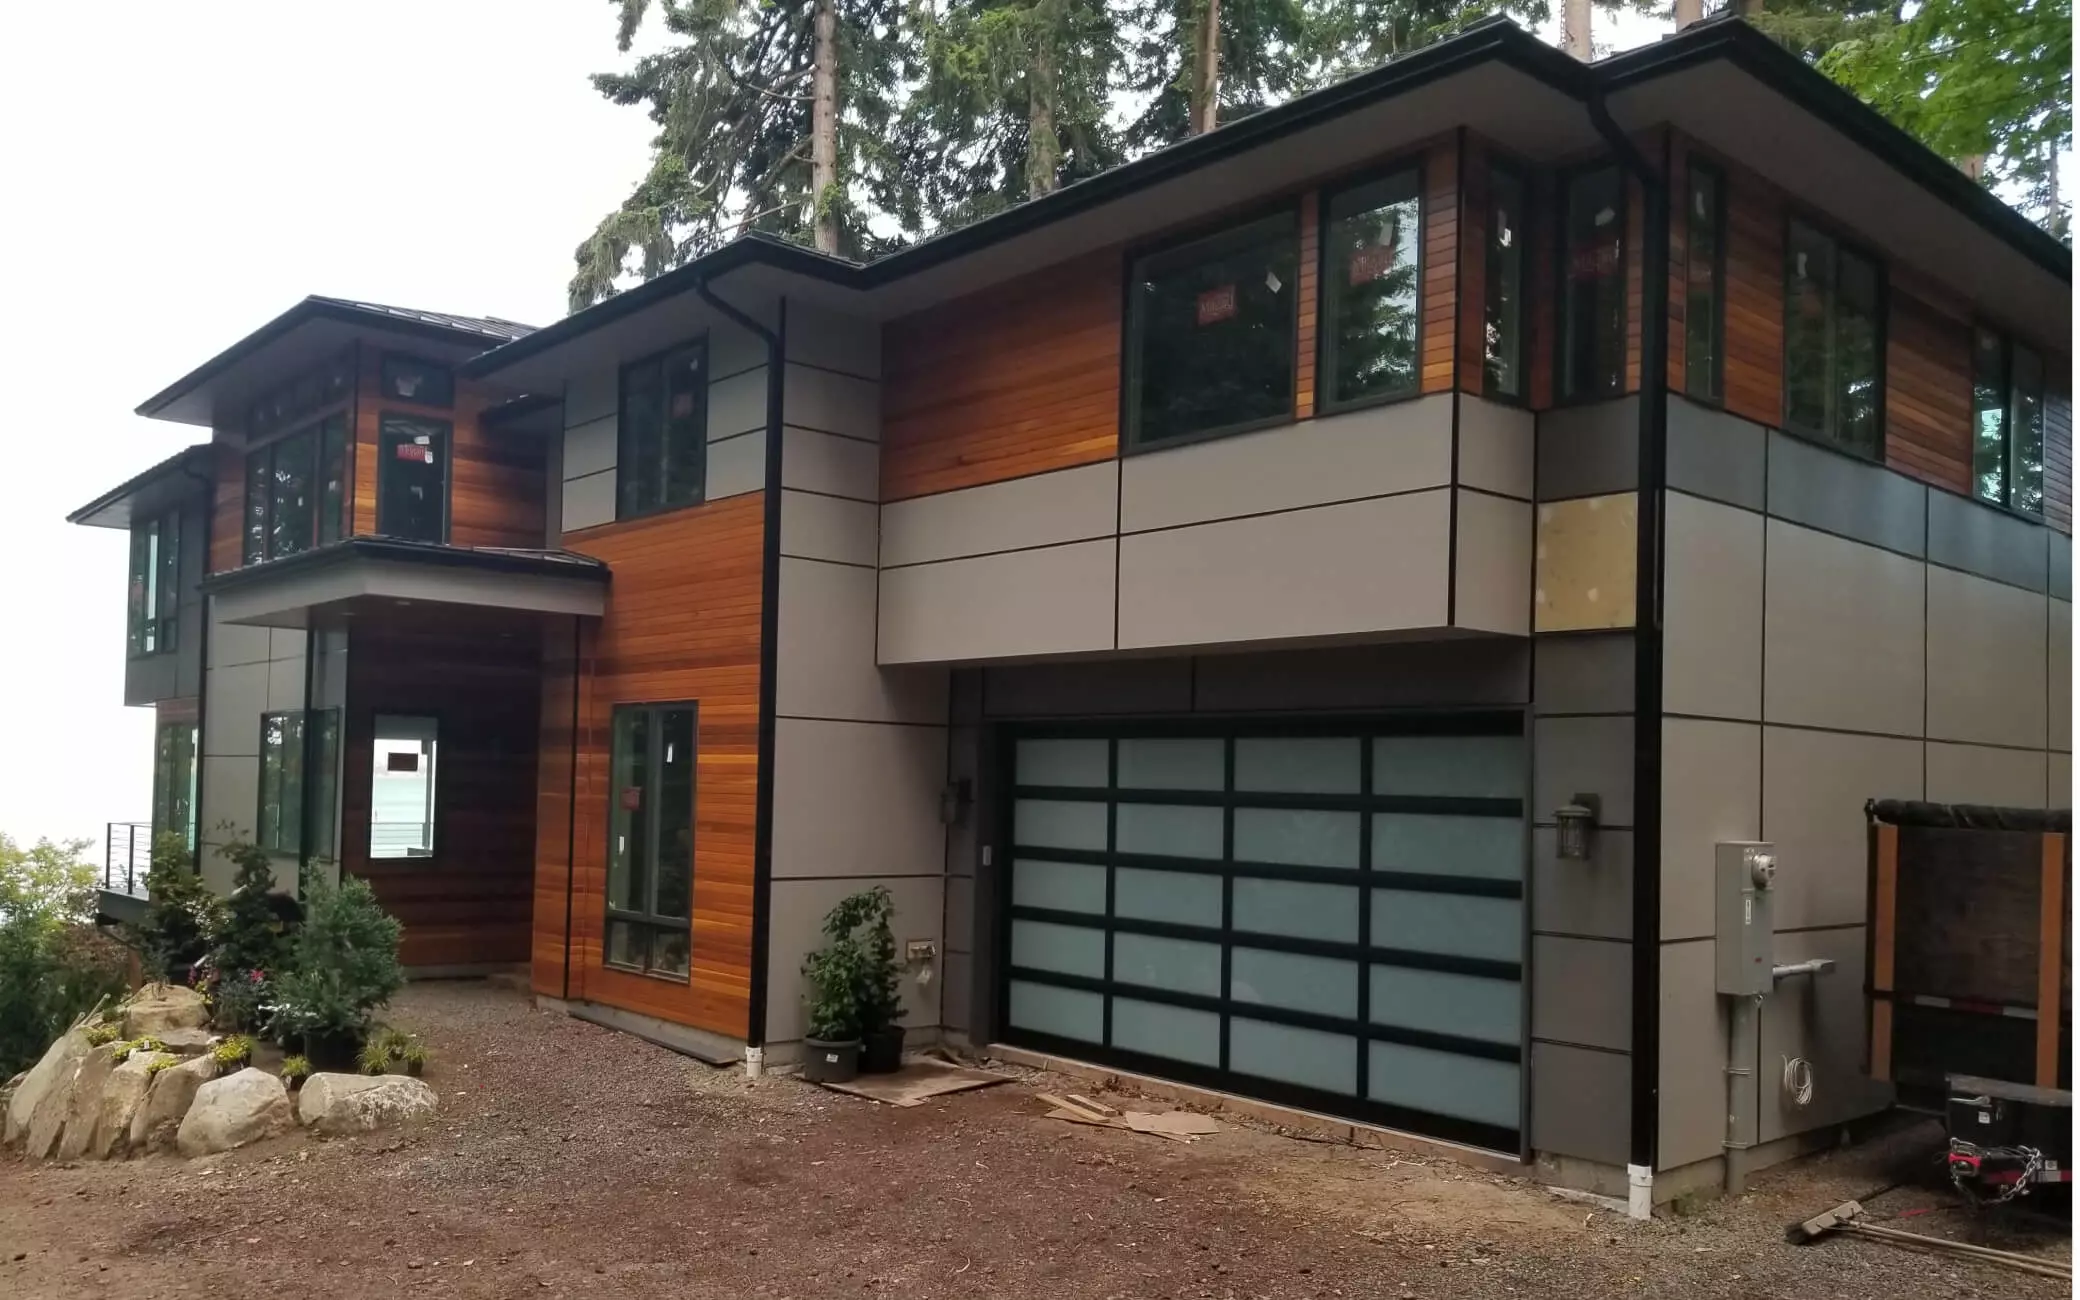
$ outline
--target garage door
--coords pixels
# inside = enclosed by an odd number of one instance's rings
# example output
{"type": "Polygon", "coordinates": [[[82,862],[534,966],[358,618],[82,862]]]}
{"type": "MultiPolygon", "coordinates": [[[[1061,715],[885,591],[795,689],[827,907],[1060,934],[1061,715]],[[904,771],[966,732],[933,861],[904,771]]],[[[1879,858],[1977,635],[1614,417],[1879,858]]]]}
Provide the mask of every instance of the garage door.
{"type": "Polygon", "coordinates": [[[1302,724],[1221,731],[1023,732],[1013,737],[1000,1022],[1013,1043],[1509,1151],[1520,1147],[1526,758],[1517,715],[1332,730],[1302,724]]]}

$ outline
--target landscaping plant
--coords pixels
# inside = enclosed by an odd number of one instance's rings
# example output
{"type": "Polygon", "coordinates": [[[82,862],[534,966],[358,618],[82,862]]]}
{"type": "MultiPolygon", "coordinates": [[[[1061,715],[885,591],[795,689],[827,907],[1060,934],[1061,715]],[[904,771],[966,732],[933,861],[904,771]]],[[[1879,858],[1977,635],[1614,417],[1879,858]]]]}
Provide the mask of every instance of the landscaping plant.
{"type": "Polygon", "coordinates": [[[379,1040],[370,1040],[360,1050],[357,1063],[359,1071],[364,1075],[377,1076],[385,1074],[392,1060],[392,1054],[387,1044],[379,1040]]]}
{"type": "Polygon", "coordinates": [[[136,940],[145,969],[152,978],[168,982],[190,982],[194,966],[209,952],[224,924],[224,906],[197,872],[194,857],[180,833],[166,831],[154,840],[148,882],[149,903],[146,918],[136,929],[136,940]]]}
{"type": "Polygon", "coordinates": [[[308,1058],[302,1055],[290,1055],[283,1060],[280,1067],[280,1076],[286,1088],[292,1092],[298,1090],[314,1070],[308,1058]]]}
{"type": "Polygon", "coordinates": [[[868,1072],[890,1072],[900,1066],[903,1033],[900,1022],[903,1011],[896,944],[892,928],[893,900],[887,888],[879,886],[845,897],[827,914],[822,928],[828,943],[848,942],[856,954],[852,972],[861,1051],[861,1069],[868,1072]]]}
{"type": "Polygon", "coordinates": [[[373,1014],[403,985],[399,956],[400,923],[382,911],[368,882],[349,876],[336,885],[313,879],[304,902],[304,920],[289,946],[285,968],[274,979],[270,1026],[278,1042],[302,1041],[304,1053],[320,1066],[350,1065],[359,1044],[366,1038],[373,1014]]]}
{"type": "Polygon", "coordinates": [[[122,946],[94,928],[94,870],[85,857],[87,841],[52,842],[44,839],[27,848],[0,832],[0,1081],[34,1064],[53,1041],[100,1002],[118,1000],[127,989],[127,955],[122,946]]]}
{"type": "Polygon", "coordinates": [[[254,1041],[246,1035],[231,1035],[211,1049],[211,1056],[221,1072],[234,1072],[251,1064],[254,1048],[254,1041]]]}
{"type": "Polygon", "coordinates": [[[865,982],[866,954],[857,935],[849,928],[835,929],[827,919],[824,944],[806,958],[802,969],[806,1000],[807,1026],[803,1068],[805,1078],[836,1083],[851,1078],[857,1071],[862,1028],[861,990],[865,982]]]}

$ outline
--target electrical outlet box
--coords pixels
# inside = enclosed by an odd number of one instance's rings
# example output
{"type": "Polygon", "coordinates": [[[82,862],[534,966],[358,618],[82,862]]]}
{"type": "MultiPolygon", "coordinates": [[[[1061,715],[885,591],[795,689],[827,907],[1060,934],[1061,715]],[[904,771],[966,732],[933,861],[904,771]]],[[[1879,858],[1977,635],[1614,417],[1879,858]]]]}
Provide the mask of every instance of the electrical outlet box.
{"type": "Polygon", "coordinates": [[[937,954],[936,942],[926,939],[913,939],[906,942],[905,949],[906,960],[913,964],[932,960],[937,954]]]}
{"type": "Polygon", "coordinates": [[[1730,842],[1715,844],[1716,986],[1721,995],[1749,996],[1768,993],[1773,986],[1773,904],[1776,856],[1773,844],[1752,842],[1730,842]]]}

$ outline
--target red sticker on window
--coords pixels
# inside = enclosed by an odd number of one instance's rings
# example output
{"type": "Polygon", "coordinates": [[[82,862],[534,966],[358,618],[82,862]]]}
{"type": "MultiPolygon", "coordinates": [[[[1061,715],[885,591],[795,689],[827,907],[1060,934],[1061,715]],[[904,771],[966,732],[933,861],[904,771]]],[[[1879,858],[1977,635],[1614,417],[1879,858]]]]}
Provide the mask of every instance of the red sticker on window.
{"type": "Polygon", "coordinates": [[[1599,243],[1592,246],[1577,248],[1570,258],[1570,274],[1573,279],[1582,280],[1599,278],[1613,272],[1618,268],[1619,254],[1617,247],[1609,243],[1599,243]]]}
{"type": "Polygon", "coordinates": [[[427,464],[434,464],[435,456],[432,448],[412,443],[400,443],[395,446],[394,457],[402,461],[421,462],[427,464]]]}
{"type": "Polygon", "coordinates": [[[1235,285],[1229,284],[1202,292],[1197,296],[1196,311],[1197,324],[1203,326],[1231,319],[1237,314],[1237,293],[1235,285]]]}
{"type": "Polygon", "coordinates": [[[1396,261],[1397,249],[1394,245],[1377,245],[1354,250],[1350,260],[1348,276],[1350,285],[1357,285],[1382,278],[1393,269],[1396,261]]]}
{"type": "Polygon", "coordinates": [[[620,802],[623,810],[632,812],[640,810],[642,799],[641,787],[626,787],[621,791],[620,802]]]}

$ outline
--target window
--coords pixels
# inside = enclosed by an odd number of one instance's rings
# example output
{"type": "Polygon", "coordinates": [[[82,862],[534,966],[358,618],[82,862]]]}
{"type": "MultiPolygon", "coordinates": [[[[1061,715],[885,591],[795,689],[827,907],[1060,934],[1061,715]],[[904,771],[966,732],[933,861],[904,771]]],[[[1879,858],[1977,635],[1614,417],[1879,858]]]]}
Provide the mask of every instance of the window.
{"type": "Polygon", "coordinates": [[[1561,309],[1562,361],[1560,371],[1562,400],[1613,396],[1623,391],[1626,359],[1625,185],[1617,168],[1605,167],[1573,176],[1566,185],[1565,265],[1561,309]]]}
{"type": "Polygon", "coordinates": [[[1488,396],[1524,398],[1523,353],[1523,298],[1526,218],[1525,187],[1520,175],[1499,166],[1490,170],[1485,277],[1484,361],[1488,396]]]}
{"type": "Polygon", "coordinates": [[[371,859],[426,858],[434,854],[436,813],[438,722],[436,718],[376,714],[374,718],[373,763],[370,806],[369,855],[371,859]]]}
{"type": "Polygon", "coordinates": [[[154,837],[172,831],[183,835],[188,846],[194,848],[196,841],[196,772],[197,726],[192,722],[165,723],[157,729],[152,788],[152,827],[154,837]]]}
{"type": "Polygon", "coordinates": [[[1996,332],[1982,328],[1975,331],[1973,479],[1975,497],[2033,515],[2043,511],[2044,445],[2044,368],[2041,355],[1996,332]]]}
{"type": "Polygon", "coordinates": [[[1879,321],[1880,272],[1875,263],[1800,221],[1791,221],[1788,234],[1785,345],[1785,424],[1792,431],[1829,441],[1858,454],[1878,460],[1882,452],[1879,391],[1882,348],[1879,321]]]}
{"type": "Polygon", "coordinates": [[[350,347],[337,354],[322,365],[308,369],[254,401],[247,410],[247,438],[254,441],[294,427],[319,410],[347,401],[353,390],[355,362],[354,350],[350,347]]]}
{"type": "Polygon", "coordinates": [[[1132,266],[1128,309],[1127,412],[1129,447],[1159,446],[1189,437],[1238,430],[1292,413],[1295,400],[1298,242],[1295,217],[1290,211],[1137,259],[1132,266]]]}
{"type": "Polygon", "coordinates": [[[453,405],[453,372],[444,365],[400,354],[388,353],[381,357],[379,367],[379,386],[384,397],[424,406],[449,407],[453,405]]]}
{"type": "Polygon", "coordinates": [[[437,543],[446,541],[447,465],[451,427],[449,423],[387,413],[381,417],[379,441],[379,472],[376,531],[385,536],[437,543]]]}
{"type": "Polygon", "coordinates": [[[347,415],[343,411],[248,453],[243,561],[252,564],[296,554],[315,546],[340,539],[345,497],[347,415]]]}
{"type": "Polygon", "coordinates": [[[686,979],[690,969],[690,909],[692,889],[697,706],[692,704],[621,706],[614,713],[605,946],[606,964],[666,978],[686,979]]]}
{"type": "Polygon", "coordinates": [[[132,525],[128,609],[128,649],[132,658],[164,653],[176,649],[177,613],[179,594],[179,515],[175,511],[132,525]]]}
{"type": "Polygon", "coordinates": [[[1721,173],[1693,157],[1689,159],[1685,206],[1686,233],[1685,302],[1685,391],[1692,397],[1709,403],[1723,400],[1724,326],[1724,187],[1721,173]]]}
{"type": "Polygon", "coordinates": [[[257,847],[276,853],[299,854],[303,851],[306,814],[311,824],[310,846],[315,855],[329,855],[333,845],[334,793],[337,768],[338,712],[330,709],[311,712],[267,713],[261,719],[259,798],[254,838],[257,847]],[[306,783],[307,770],[314,779],[306,783]]]}
{"type": "Polygon", "coordinates": [[[1327,203],[1324,347],[1325,408],[1415,392],[1419,382],[1420,203],[1418,173],[1410,170],[1334,194],[1327,203]]]}
{"type": "Polygon", "coordinates": [[[621,376],[618,458],[618,517],[625,518],[698,502],[704,498],[706,445],[706,345],[704,340],[625,367],[621,376]]]}

